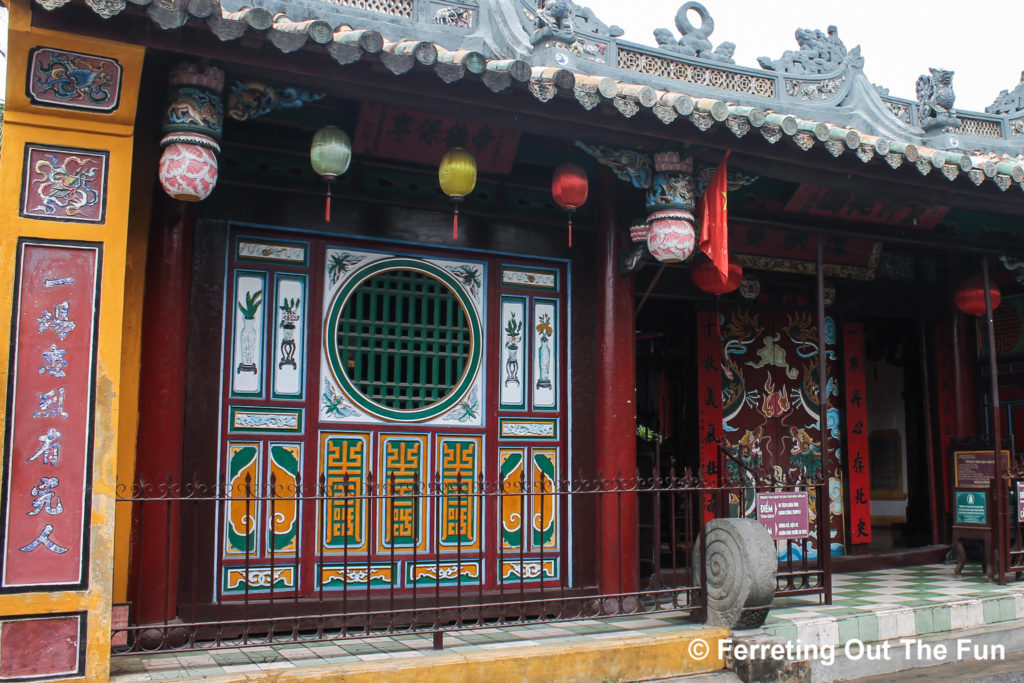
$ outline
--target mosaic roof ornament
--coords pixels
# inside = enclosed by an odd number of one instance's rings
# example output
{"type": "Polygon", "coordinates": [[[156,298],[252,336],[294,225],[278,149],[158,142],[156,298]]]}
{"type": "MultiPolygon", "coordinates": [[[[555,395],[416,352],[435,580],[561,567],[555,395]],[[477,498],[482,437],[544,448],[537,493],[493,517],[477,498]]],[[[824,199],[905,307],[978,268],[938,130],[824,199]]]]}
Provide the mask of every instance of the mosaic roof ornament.
{"type": "Polygon", "coordinates": [[[573,22],[575,14],[575,8],[571,0],[538,0],[538,9],[536,15],[536,29],[533,34],[531,41],[535,44],[547,38],[551,38],[561,42],[572,43],[575,39],[573,22]]]}
{"type": "Polygon", "coordinates": [[[1024,71],[1021,74],[1021,81],[1012,91],[1002,90],[999,95],[992,104],[985,108],[986,113],[1001,115],[1002,114],[1014,114],[1024,110],[1024,71]]]}
{"type": "Polygon", "coordinates": [[[281,109],[292,109],[299,108],[305,103],[317,101],[326,97],[326,92],[309,90],[291,87],[277,87],[254,81],[245,81],[237,80],[231,86],[227,101],[227,115],[233,119],[243,121],[265,115],[281,109]]]}
{"type": "Polygon", "coordinates": [[[599,144],[589,144],[578,140],[575,144],[593,157],[601,164],[609,167],[619,179],[628,182],[641,189],[651,188],[652,176],[652,160],[648,155],[631,149],[599,144]]]}
{"type": "Polygon", "coordinates": [[[837,26],[829,25],[826,35],[819,30],[798,28],[794,34],[800,49],[796,51],[785,51],[781,58],[774,60],[768,57],[758,57],[758,63],[765,69],[794,74],[807,74],[811,75],[830,73],[840,68],[844,62],[849,60],[852,66],[859,68],[864,65],[859,46],[848,52],[839,36],[837,26]]]}
{"type": "Polygon", "coordinates": [[[718,61],[731,64],[735,63],[733,57],[736,46],[733,42],[723,42],[715,49],[708,38],[714,30],[714,21],[705,7],[700,3],[691,0],[682,5],[677,12],[675,19],[676,27],[683,36],[677,41],[671,30],[664,28],[655,29],[653,33],[658,46],[663,50],[687,56],[718,61]],[[689,18],[689,11],[695,11],[702,21],[699,27],[693,25],[689,18]]]}
{"type": "Polygon", "coordinates": [[[953,109],[955,95],[952,85],[953,71],[933,68],[929,68],[930,75],[921,75],[917,80],[916,89],[919,106],[919,124],[926,130],[949,128],[959,128],[961,124],[953,109]]]}
{"type": "Polygon", "coordinates": [[[161,146],[164,147],[158,167],[158,175],[162,186],[169,196],[177,200],[190,202],[201,201],[208,197],[216,185],[219,173],[217,157],[223,125],[223,105],[221,98],[224,82],[224,72],[213,66],[202,69],[196,64],[184,63],[176,66],[170,71],[169,80],[171,87],[170,102],[163,121],[161,146]]]}
{"type": "Polygon", "coordinates": [[[125,0],[87,0],[87,4],[98,14],[104,19],[108,19],[118,14],[125,9],[126,4],[125,0]]]}

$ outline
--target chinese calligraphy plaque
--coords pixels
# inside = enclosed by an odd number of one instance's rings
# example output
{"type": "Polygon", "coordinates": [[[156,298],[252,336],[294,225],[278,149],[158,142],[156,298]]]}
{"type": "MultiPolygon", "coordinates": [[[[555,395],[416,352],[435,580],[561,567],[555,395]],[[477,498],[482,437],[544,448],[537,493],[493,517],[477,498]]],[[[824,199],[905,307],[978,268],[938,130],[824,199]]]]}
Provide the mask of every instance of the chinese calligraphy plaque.
{"type": "Polygon", "coordinates": [[[95,361],[95,338],[98,310],[100,247],[93,243],[59,243],[22,239],[18,249],[9,387],[9,417],[5,436],[2,523],[4,531],[1,590],[43,586],[81,589],[87,582],[88,517],[90,504],[95,361]]]}

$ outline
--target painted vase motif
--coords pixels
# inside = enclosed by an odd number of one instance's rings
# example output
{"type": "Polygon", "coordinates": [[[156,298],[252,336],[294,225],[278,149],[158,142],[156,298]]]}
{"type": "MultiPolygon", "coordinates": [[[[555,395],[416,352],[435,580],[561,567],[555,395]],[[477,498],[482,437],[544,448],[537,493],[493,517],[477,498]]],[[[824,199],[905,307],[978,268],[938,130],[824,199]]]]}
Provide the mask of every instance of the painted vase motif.
{"type": "Polygon", "coordinates": [[[552,384],[550,379],[551,361],[551,351],[549,340],[553,333],[553,329],[551,325],[551,318],[549,314],[545,313],[539,317],[539,324],[535,327],[540,334],[540,339],[538,347],[539,375],[536,384],[536,389],[552,389],[552,384]]]}
{"type": "Polygon", "coordinates": [[[504,383],[505,386],[512,384],[520,387],[520,381],[518,376],[519,366],[519,342],[523,324],[521,320],[517,321],[514,311],[506,325],[505,331],[506,339],[505,346],[508,351],[506,363],[506,377],[504,383]]]}
{"type": "Polygon", "coordinates": [[[279,362],[278,368],[289,366],[297,369],[297,364],[294,358],[296,347],[294,337],[295,327],[294,322],[286,320],[282,325],[283,333],[281,344],[282,357],[279,362]]]}
{"type": "Polygon", "coordinates": [[[282,321],[280,325],[282,330],[281,349],[282,356],[278,363],[278,369],[288,366],[297,369],[297,363],[294,357],[296,349],[295,336],[296,324],[300,317],[298,309],[301,300],[297,299],[285,299],[280,306],[282,313],[282,321]]]}
{"type": "Polygon", "coordinates": [[[519,387],[520,383],[518,376],[519,363],[518,358],[518,345],[507,345],[508,355],[506,363],[506,374],[505,385],[513,384],[519,387]]]}
{"type": "Polygon", "coordinates": [[[236,373],[249,372],[258,374],[256,362],[256,350],[258,333],[256,329],[255,318],[261,304],[262,290],[246,293],[244,303],[240,301],[236,303],[243,317],[242,328],[239,335],[240,343],[240,360],[236,373]]]}
{"type": "Polygon", "coordinates": [[[257,367],[255,363],[256,333],[254,320],[246,318],[243,321],[242,329],[240,334],[241,350],[241,357],[237,372],[248,372],[257,373],[257,367]]]}

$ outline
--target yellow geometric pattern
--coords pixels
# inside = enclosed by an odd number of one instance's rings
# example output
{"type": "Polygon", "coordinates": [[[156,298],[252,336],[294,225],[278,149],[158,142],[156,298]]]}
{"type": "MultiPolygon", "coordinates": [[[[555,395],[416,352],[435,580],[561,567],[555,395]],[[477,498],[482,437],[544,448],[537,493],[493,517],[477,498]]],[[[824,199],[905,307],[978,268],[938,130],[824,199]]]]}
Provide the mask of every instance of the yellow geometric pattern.
{"type": "Polygon", "coordinates": [[[483,436],[445,436],[438,437],[443,497],[441,504],[441,512],[443,523],[440,542],[443,548],[460,548],[465,551],[480,549],[480,499],[475,493],[482,449],[483,436]]]}
{"type": "Polygon", "coordinates": [[[326,553],[366,551],[367,543],[367,532],[365,486],[369,444],[369,433],[322,433],[321,438],[321,473],[324,478],[324,494],[327,498],[323,506],[321,542],[326,553]]]}
{"type": "Polygon", "coordinates": [[[381,433],[378,438],[379,452],[378,483],[381,495],[378,507],[380,533],[376,544],[377,552],[389,551],[391,547],[426,550],[427,506],[427,497],[416,494],[425,490],[425,475],[428,456],[428,434],[381,433]]]}

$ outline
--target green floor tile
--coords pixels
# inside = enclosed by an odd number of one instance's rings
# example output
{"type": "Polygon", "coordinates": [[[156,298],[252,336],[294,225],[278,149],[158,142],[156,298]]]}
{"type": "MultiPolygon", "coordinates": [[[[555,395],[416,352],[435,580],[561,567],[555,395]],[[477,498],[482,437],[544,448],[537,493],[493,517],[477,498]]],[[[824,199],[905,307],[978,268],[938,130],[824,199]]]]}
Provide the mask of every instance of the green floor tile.
{"type": "Polygon", "coordinates": [[[856,639],[861,639],[859,629],[859,623],[857,619],[846,618],[839,620],[839,642],[844,643],[856,639]]]}
{"type": "Polygon", "coordinates": [[[915,632],[919,635],[933,633],[934,629],[933,607],[928,606],[926,607],[920,607],[915,610],[915,632]]]}
{"type": "Polygon", "coordinates": [[[937,605],[932,608],[933,622],[933,633],[951,631],[951,608],[947,605],[937,605]]]}
{"type": "Polygon", "coordinates": [[[861,613],[856,616],[858,624],[858,629],[860,633],[860,639],[864,642],[874,642],[878,640],[878,619],[876,615],[872,613],[861,613]]]}
{"type": "Polygon", "coordinates": [[[795,642],[797,638],[797,633],[796,626],[792,624],[778,624],[764,630],[789,642],[795,642]]]}

